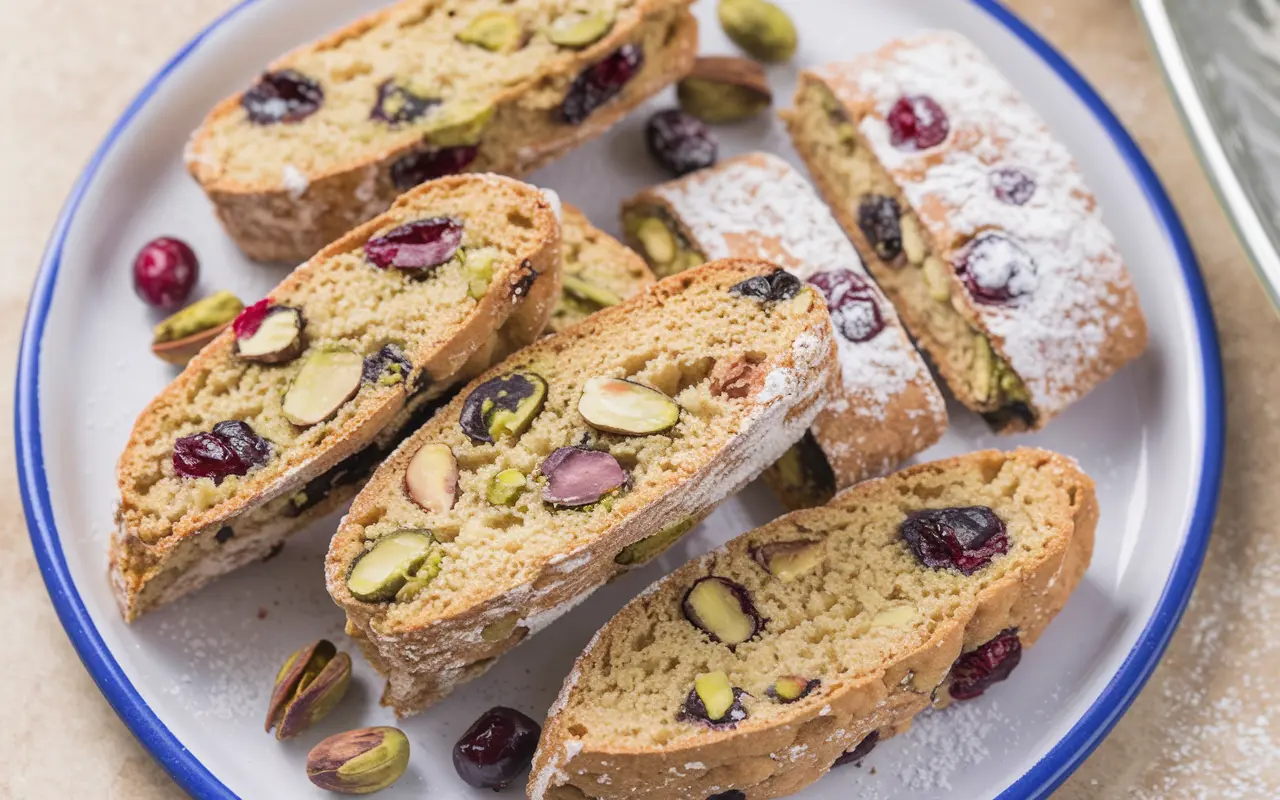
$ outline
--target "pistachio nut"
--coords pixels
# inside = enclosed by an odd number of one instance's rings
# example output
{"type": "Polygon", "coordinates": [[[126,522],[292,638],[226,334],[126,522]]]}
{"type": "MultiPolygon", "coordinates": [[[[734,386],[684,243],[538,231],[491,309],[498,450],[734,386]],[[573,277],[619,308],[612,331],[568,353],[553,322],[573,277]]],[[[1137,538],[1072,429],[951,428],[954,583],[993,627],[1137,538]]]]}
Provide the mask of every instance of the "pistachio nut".
{"type": "Polygon", "coordinates": [[[646,259],[656,268],[672,264],[676,259],[679,250],[676,237],[664,221],[656,217],[642,217],[633,222],[632,233],[646,259]]]}
{"type": "Polygon", "coordinates": [[[154,329],[152,350],[155,355],[172,364],[184,365],[206,344],[213,339],[237,317],[243,309],[243,304],[232,292],[220,291],[186,307],[160,322],[154,329]]]}
{"type": "Polygon", "coordinates": [[[439,148],[472,146],[478,144],[484,132],[494,117],[495,107],[489,102],[472,100],[453,100],[441,105],[431,120],[431,126],[424,134],[425,141],[431,146],[439,148]]]}
{"type": "Polygon", "coordinates": [[[482,641],[493,643],[506,640],[515,632],[516,626],[522,615],[518,611],[507,614],[483,627],[481,633],[482,641]]]}
{"type": "Polygon", "coordinates": [[[465,44],[472,44],[493,52],[509,53],[518,50],[524,39],[524,34],[519,20],[514,13],[497,10],[480,13],[461,31],[456,36],[457,40],[465,44]]]}
{"type": "Polygon", "coordinates": [[[740,121],[756,115],[768,108],[772,101],[772,94],[763,68],[754,61],[736,57],[714,56],[698,58],[692,70],[677,86],[678,101],[684,111],[708,123],[726,123],[740,121]]]}
{"type": "Polygon", "coordinates": [[[420,582],[429,581],[439,570],[439,557],[434,562],[429,558],[433,553],[440,556],[434,535],[425,530],[410,529],[401,531],[379,538],[372,547],[359,556],[353,563],[347,578],[348,588],[357,599],[367,602],[384,602],[398,597],[398,592],[412,580],[420,582]]]}
{"type": "Polygon", "coordinates": [[[487,291],[493,277],[493,266],[499,255],[497,248],[486,247],[467,250],[463,257],[462,261],[468,277],[468,295],[474,299],[481,299],[487,291]]]}
{"type": "Polygon", "coordinates": [[[494,505],[509,506],[513,504],[520,495],[527,484],[526,476],[519,469],[505,469],[495,475],[491,481],[486,491],[486,499],[494,505]]]}
{"type": "Polygon", "coordinates": [[[718,11],[719,20],[725,32],[732,41],[752,56],[762,61],[778,63],[788,61],[794,55],[798,42],[798,34],[792,21],[782,9],[767,0],[720,0],[718,11]]]}
{"type": "Polygon", "coordinates": [[[327,715],[344,696],[350,683],[351,661],[347,653],[338,653],[334,644],[327,640],[320,640],[295,651],[278,672],[270,700],[265,727],[268,733],[275,727],[277,739],[284,740],[298,735],[327,715]]]}
{"type": "Polygon", "coordinates": [[[609,307],[620,304],[622,299],[610,290],[592,283],[578,275],[566,273],[562,277],[564,292],[582,301],[590,303],[600,308],[609,307]]]}
{"type": "Polygon", "coordinates": [[[899,223],[903,251],[909,263],[918,266],[924,262],[927,254],[927,250],[919,222],[914,214],[906,213],[901,216],[899,223]]]}
{"type": "Polygon", "coordinates": [[[430,551],[422,564],[396,593],[394,597],[395,602],[402,603],[410,602],[420,594],[440,572],[444,553],[437,547],[430,551]]]}
{"type": "Polygon", "coordinates": [[[624,566],[631,566],[648,562],[666,550],[701,521],[701,516],[693,516],[678,521],[667,526],[651,536],[639,540],[627,546],[615,556],[615,563],[624,566]]]}
{"type": "Polygon", "coordinates": [[[285,418],[294,425],[305,427],[323,422],[331,417],[358,392],[362,381],[364,358],[358,354],[345,348],[330,348],[315,351],[307,358],[283,397],[281,407],[285,418]]]}
{"type": "MultiPolygon", "coordinates": [[[[928,255],[923,260],[923,275],[931,298],[939,302],[945,302],[951,297],[950,286],[950,271],[944,261],[936,256],[928,255]]],[[[907,219],[911,217],[903,217],[907,219]]]]}
{"type": "Polygon", "coordinates": [[[979,333],[974,335],[973,340],[974,354],[971,367],[970,389],[973,396],[978,402],[985,402],[992,398],[993,376],[995,365],[995,357],[985,336],[979,333]]]}
{"type": "Polygon", "coordinates": [[[550,42],[562,47],[577,49],[585,48],[604,37],[612,28],[614,21],[613,14],[606,10],[573,11],[552,21],[545,31],[550,42]]]}
{"type": "Polygon", "coordinates": [[[407,767],[410,751],[409,741],[403,732],[395,728],[383,726],[353,730],[328,737],[315,746],[307,756],[307,775],[313,784],[323,789],[344,794],[367,794],[389,787],[401,777],[407,767]]]}

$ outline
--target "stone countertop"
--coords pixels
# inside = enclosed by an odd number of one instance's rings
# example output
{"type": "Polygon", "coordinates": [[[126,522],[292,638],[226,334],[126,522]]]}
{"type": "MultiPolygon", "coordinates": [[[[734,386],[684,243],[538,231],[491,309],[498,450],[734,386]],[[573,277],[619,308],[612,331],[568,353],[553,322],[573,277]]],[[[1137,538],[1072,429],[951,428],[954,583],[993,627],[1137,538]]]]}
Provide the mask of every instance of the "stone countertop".
{"type": "MultiPolygon", "coordinates": [[[[1189,610],[1160,668],[1116,729],[1058,793],[1059,798],[1255,798],[1280,796],[1280,757],[1270,724],[1280,700],[1280,639],[1273,623],[1280,622],[1280,493],[1273,488],[1280,482],[1280,403],[1280,322],[1257,283],[1184,134],[1134,11],[1124,0],[1009,0],[1009,5],[1065,52],[1102,93],[1140,143],[1169,190],[1196,247],[1218,319],[1228,387],[1227,460],[1221,510],[1208,558],[1189,610]]],[[[83,0],[0,0],[6,46],[0,49],[0,142],[0,239],[11,248],[0,292],[0,374],[8,387],[14,369],[24,307],[46,237],[70,187],[86,159],[133,94],[174,50],[229,5],[229,0],[127,0],[110,4],[83,0]]],[[[116,717],[76,658],[46,595],[27,537],[10,454],[0,461],[0,604],[3,608],[0,697],[0,797],[102,797],[141,800],[182,795],[116,717]]],[[[0,391],[6,419],[12,402],[10,391],[0,391]]]]}

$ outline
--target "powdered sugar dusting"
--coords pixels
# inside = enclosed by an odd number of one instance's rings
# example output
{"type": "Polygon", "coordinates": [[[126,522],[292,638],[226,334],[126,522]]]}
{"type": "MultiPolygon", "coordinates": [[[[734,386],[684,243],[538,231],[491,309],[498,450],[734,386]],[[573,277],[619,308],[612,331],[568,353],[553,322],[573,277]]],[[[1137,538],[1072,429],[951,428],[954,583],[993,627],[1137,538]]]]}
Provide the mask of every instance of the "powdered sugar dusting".
{"type": "MultiPolygon", "coordinates": [[[[1064,145],[1055,140],[1044,122],[975,46],[958,34],[938,32],[900,40],[871,55],[815,72],[859,119],[859,127],[881,164],[889,171],[945,259],[979,232],[1000,228],[1034,260],[1035,271],[1006,274],[1008,259],[983,259],[977,279],[981,285],[1004,286],[1006,277],[1015,281],[1016,302],[997,304],[966,302],[963,313],[977,319],[999,351],[1025,383],[1033,405],[1045,415],[1055,414],[1093,386],[1089,375],[1109,338],[1128,322],[1124,312],[1136,303],[1113,238],[1079,169],[1064,145]],[[919,152],[893,146],[885,115],[902,95],[928,95],[949,115],[950,133],[941,146],[919,152]],[[1015,203],[999,198],[992,174],[1001,169],[1025,175],[1034,184],[1022,186],[1015,203]]],[[[954,294],[962,301],[969,298],[956,282],[954,294]]]]}

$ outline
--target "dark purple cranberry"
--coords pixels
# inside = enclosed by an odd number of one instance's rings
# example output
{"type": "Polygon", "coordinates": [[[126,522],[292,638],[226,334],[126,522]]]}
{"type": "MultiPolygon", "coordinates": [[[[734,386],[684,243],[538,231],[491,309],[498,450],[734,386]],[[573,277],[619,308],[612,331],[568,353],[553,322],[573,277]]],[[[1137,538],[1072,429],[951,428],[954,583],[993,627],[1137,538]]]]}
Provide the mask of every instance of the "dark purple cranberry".
{"type": "Polygon", "coordinates": [[[1015,627],[1002,631],[994,638],[976,649],[960,656],[951,668],[949,693],[954,700],[966,700],[979,696],[992,685],[1007,678],[1020,661],[1022,647],[1015,627]]]}
{"type": "Polygon", "coordinates": [[[366,257],[376,266],[383,269],[422,270],[436,267],[446,262],[454,256],[462,242],[463,226],[451,218],[437,217],[413,221],[400,226],[379,237],[368,240],[365,246],[366,257]]]}
{"type": "Polygon", "coordinates": [[[946,113],[937,102],[927,95],[914,95],[900,97],[888,114],[886,121],[890,129],[890,141],[896,147],[903,150],[925,150],[941,144],[949,134],[949,121],[946,113]]]}
{"type": "Polygon", "coordinates": [[[626,44],[600,61],[588,67],[574,80],[559,110],[560,119],[566,124],[577,125],[584,121],[591,113],[621,92],[623,88],[642,68],[644,61],[643,51],[636,45],[626,44]]]}
{"type": "Polygon", "coordinates": [[[812,275],[808,282],[819,288],[825,296],[834,324],[844,338],[855,343],[869,341],[884,329],[884,322],[874,288],[868,280],[848,270],[833,270],[812,275]]]}
{"type": "Polygon", "coordinates": [[[683,597],[681,607],[683,615],[689,623],[706,634],[712,642],[724,643],[731,649],[757,636],[764,628],[767,621],[758,611],[745,587],[729,579],[717,576],[707,576],[694,581],[683,597]]]}
{"type": "Polygon", "coordinates": [[[897,258],[902,251],[902,238],[900,226],[900,207],[894,198],[875,194],[865,196],[859,205],[858,224],[864,236],[874,249],[881,261],[890,262],[897,258]]]}
{"type": "Polygon", "coordinates": [[[747,796],[744,792],[734,789],[708,796],[707,800],[747,800],[747,796]]]}
{"type": "Polygon", "coordinates": [[[199,273],[199,262],[193,250],[183,241],[170,237],[160,237],[149,242],[137,253],[133,265],[133,277],[135,290],[139,297],[149,304],[164,309],[175,309],[183,305],[197,281],[199,273]]]}
{"type": "Polygon", "coordinates": [[[711,166],[716,162],[718,146],[708,127],[699,119],[678,109],[668,109],[655,113],[649,120],[646,127],[646,141],[649,152],[659,164],[674,175],[679,176],[711,166]]]}
{"type": "Polygon", "coordinates": [[[954,265],[958,274],[964,281],[974,301],[990,305],[1007,304],[1033,291],[1036,284],[1036,267],[1031,257],[1021,245],[1000,231],[987,231],[980,234],[960,251],[954,265]]]}
{"type": "Polygon", "coordinates": [[[223,526],[215,533],[215,540],[220,544],[224,544],[235,536],[234,529],[230,526],[223,526]]]}
{"type": "Polygon", "coordinates": [[[1009,166],[997,169],[991,172],[989,178],[994,195],[1004,203],[1015,205],[1022,205],[1028,202],[1035,193],[1037,186],[1035,179],[1028,171],[1018,167],[1009,166]]]}
{"type": "Polygon", "coordinates": [[[463,172],[477,157],[479,147],[472,145],[430,149],[411,152],[394,162],[390,170],[390,177],[394,186],[402,192],[430,180],[463,172]]]}
{"type": "Polygon", "coordinates": [[[398,376],[401,381],[408,376],[412,370],[412,364],[399,346],[393,343],[389,343],[364,359],[362,370],[362,383],[376,383],[382,380],[386,375],[391,383],[397,382],[394,376],[398,376]]]}
{"type": "Polygon", "coordinates": [[[257,435],[250,425],[242,421],[229,420],[220,422],[213,426],[212,433],[221,438],[248,466],[260,466],[267,463],[271,459],[272,449],[270,442],[257,435]]]}
{"type": "Polygon", "coordinates": [[[371,119],[388,123],[393,126],[405,122],[416,120],[434,106],[440,104],[440,99],[421,96],[398,84],[392,79],[387,79],[378,86],[378,95],[370,115],[371,119]]]}
{"type": "Polygon", "coordinates": [[[723,716],[717,720],[712,720],[704,702],[695,689],[691,689],[684,703],[676,716],[676,720],[682,722],[696,722],[718,729],[736,727],[737,723],[744,720],[749,716],[741,698],[750,696],[744,689],[733,687],[733,703],[723,716]]]}
{"type": "Polygon", "coordinates": [[[173,466],[178,475],[187,478],[212,478],[216,484],[231,475],[245,475],[249,470],[251,465],[244,461],[223,437],[211,432],[201,432],[177,439],[174,444],[172,459],[173,466]]]}
{"type": "Polygon", "coordinates": [[[872,731],[859,742],[856,746],[842,754],[832,763],[832,768],[851,763],[859,762],[873,751],[879,740],[879,731],[872,731]]]}
{"type": "Polygon", "coordinates": [[[756,276],[736,284],[730,288],[730,293],[759,300],[763,302],[773,302],[791,299],[800,291],[802,284],[795,276],[783,270],[777,270],[766,276],[756,276]]]}
{"type": "Polygon", "coordinates": [[[264,73],[255,84],[242,95],[241,104],[247,112],[249,119],[256,124],[295,123],[318,111],[324,100],[324,91],[317,81],[292,69],[285,69],[275,72],[264,73]]]}
{"type": "Polygon", "coordinates": [[[454,746],[452,756],[455,769],[464,782],[473,787],[501,790],[527,770],[533,758],[541,731],[540,724],[515,709],[499,706],[490,709],[472,724],[454,746]]]}
{"type": "Polygon", "coordinates": [[[243,309],[233,322],[232,328],[237,339],[243,339],[251,336],[256,333],[267,316],[271,306],[271,298],[266,298],[243,309]]]}
{"type": "Polygon", "coordinates": [[[973,506],[922,510],[910,512],[900,527],[900,533],[912,550],[924,565],[934,569],[954,568],[969,576],[988,563],[994,555],[1008,552],[1008,539],[1006,525],[989,507],[973,506]]]}

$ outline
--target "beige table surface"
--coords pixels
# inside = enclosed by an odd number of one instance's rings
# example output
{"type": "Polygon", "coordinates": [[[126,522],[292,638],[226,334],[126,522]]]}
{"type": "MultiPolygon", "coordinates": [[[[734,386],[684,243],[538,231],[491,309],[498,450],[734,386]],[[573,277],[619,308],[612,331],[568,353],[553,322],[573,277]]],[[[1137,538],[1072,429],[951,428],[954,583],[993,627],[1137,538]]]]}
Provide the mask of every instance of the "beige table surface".
{"type": "MultiPolygon", "coordinates": [[[[1280,688],[1280,488],[1280,403],[1280,321],[1266,302],[1190,148],[1127,0],[1014,0],[1009,4],[1062,49],[1105,96],[1154,163],[1186,224],[1207,277],[1221,333],[1230,402],[1226,481],[1210,555],[1188,613],[1161,667],[1114,732],[1058,793],[1058,798],[1280,798],[1280,717],[1275,708],[1280,688]]],[[[0,403],[9,419],[11,381],[27,295],[49,230],[66,194],[89,154],[134,93],[176,48],[231,3],[226,0],[0,0],[0,240],[6,249],[0,276],[0,403]]],[[[0,461],[0,770],[0,798],[158,798],[181,794],[118,720],[78,661],[47,598],[26,532],[9,452],[0,461]]]]}

